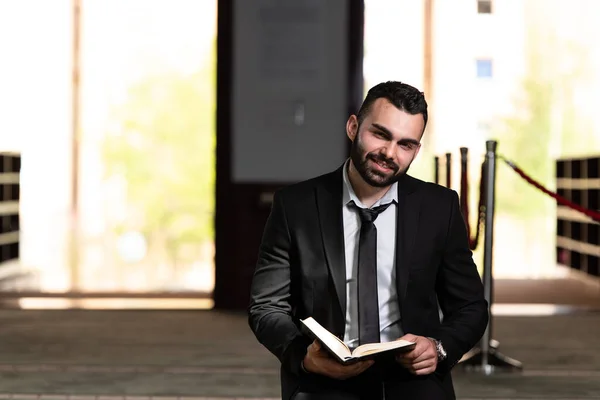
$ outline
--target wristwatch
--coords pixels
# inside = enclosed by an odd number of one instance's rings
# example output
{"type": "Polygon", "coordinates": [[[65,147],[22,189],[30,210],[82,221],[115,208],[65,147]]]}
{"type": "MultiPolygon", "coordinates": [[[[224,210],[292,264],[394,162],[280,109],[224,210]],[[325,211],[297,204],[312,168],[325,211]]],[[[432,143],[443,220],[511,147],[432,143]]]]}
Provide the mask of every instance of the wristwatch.
{"type": "Polygon", "coordinates": [[[435,345],[437,353],[438,358],[438,362],[444,361],[447,357],[447,354],[443,346],[441,341],[438,340],[433,338],[428,339],[432,340],[435,345]]]}

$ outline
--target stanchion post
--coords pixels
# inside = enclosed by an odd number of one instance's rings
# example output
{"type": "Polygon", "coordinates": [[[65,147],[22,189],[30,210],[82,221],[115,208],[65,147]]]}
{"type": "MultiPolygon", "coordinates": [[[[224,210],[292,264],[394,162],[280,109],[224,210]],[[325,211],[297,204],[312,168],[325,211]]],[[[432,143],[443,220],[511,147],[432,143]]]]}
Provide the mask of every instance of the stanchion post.
{"type": "Polygon", "coordinates": [[[451,181],[452,161],[452,155],[451,153],[447,153],[445,154],[446,160],[446,186],[447,188],[451,188],[451,181]]]}
{"type": "Polygon", "coordinates": [[[491,312],[493,295],[493,244],[495,201],[496,168],[497,162],[497,141],[490,140],[486,142],[485,168],[485,212],[483,278],[484,296],[488,303],[490,312],[489,321],[478,347],[473,349],[462,358],[461,363],[467,370],[473,370],[482,372],[487,375],[499,370],[518,370],[522,368],[521,362],[504,355],[498,351],[499,343],[492,339],[493,316],[491,312]]]}
{"type": "MultiPolygon", "coordinates": [[[[497,141],[487,141],[486,144],[486,188],[485,205],[486,209],[484,235],[485,235],[484,246],[483,274],[484,296],[488,303],[490,311],[492,307],[492,284],[493,250],[494,217],[495,209],[496,158],[497,141]]],[[[482,368],[488,366],[489,345],[491,339],[492,317],[490,316],[489,322],[481,341],[482,349],[482,368]]]]}
{"type": "MultiPolygon", "coordinates": [[[[469,186],[468,163],[468,147],[460,147],[460,154],[461,158],[460,163],[461,167],[460,174],[460,197],[459,195],[461,212],[465,225],[469,241],[469,245],[471,248],[471,233],[469,217],[469,186]]],[[[479,229],[479,224],[480,220],[478,214],[476,229],[479,229]]],[[[482,179],[486,179],[483,176],[482,179]]]]}
{"type": "Polygon", "coordinates": [[[460,148],[461,162],[461,174],[465,175],[464,174],[465,170],[466,171],[468,164],[468,148],[466,147],[462,147],[460,148]]]}
{"type": "Polygon", "coordinates": [[[439,156],[435,156],[434,159],[434,182],[437,184],[439,184],[439,156]]]}
{"type": "Polygon", "coordinates": [[[460,174],[460,197],[461,211],[467,228],[467,232],[470,239],[470,233],[468,215],[468,162],[468,147],[460,147],[460,154],[461,158],[460,163],[461,167],[460,174]]]}

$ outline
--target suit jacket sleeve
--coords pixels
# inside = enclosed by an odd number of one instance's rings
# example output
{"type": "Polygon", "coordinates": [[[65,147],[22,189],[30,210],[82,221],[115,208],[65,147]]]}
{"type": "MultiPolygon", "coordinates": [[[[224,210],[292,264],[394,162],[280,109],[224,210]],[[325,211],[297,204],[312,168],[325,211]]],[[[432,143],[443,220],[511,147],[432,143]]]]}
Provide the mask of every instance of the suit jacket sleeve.
{"type": "Polygon", "coordinates": [[[273,201],[272,209],[265,227],[258,255],[258,259],[251,286],[251,296],[249,310],[249,325],[260,343],[279,359],[283,366],[296,375],[301,373],[301,363],[306,353],[306,349],[310,342],[306,337],[301,334],[292,317],[293,301],[291,291],[291,269],[290,265],[291,239],[282,197],[280,193],[276,191],[273,201]]]}
{"type": "Polygon", "coordinates": [[[472,253],[469,247],[466,227],[459,208],[458,195],[453,190],[449,226],[441,265],[436,283],[439,303],[444,316],[442,326],[437,336],[442,343],[448,355],[447,359],[438,365],[438,372],[444,373],[450,370],[460,359],[467,352],[479,341],[488,323],[488,304],[484,297],[482,281],[472,258],[472,253]]]}

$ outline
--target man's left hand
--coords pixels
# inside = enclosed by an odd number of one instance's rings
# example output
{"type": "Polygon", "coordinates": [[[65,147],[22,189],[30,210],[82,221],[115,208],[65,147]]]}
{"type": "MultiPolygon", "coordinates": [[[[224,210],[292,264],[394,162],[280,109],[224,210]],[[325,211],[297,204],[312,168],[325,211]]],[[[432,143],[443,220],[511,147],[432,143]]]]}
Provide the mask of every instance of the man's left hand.
{"type": "Polygon", "coordinates": [[[433,373],[437,367],[438,359],[437,350],[435,344],[430,338],[408,334],[400,338],[401,339],[416,343],[415,348],[408,352],[396,354],[396,360],[408,370],[415,375],[427,375],[433,373]]]}

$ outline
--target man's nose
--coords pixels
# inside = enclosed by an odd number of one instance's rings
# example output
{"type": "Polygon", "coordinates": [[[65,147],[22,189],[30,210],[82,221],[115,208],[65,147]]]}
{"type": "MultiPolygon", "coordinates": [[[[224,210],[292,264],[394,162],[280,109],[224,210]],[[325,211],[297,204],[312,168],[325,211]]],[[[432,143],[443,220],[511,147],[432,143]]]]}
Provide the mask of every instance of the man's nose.
{"type": "Polygon", "coordinates": [[[396,149],[395,150],[396,144],[394,143],[390,143],[383,149],[382,153],[389,159],[393,159],[396,149]]]}

